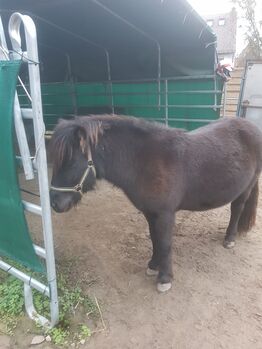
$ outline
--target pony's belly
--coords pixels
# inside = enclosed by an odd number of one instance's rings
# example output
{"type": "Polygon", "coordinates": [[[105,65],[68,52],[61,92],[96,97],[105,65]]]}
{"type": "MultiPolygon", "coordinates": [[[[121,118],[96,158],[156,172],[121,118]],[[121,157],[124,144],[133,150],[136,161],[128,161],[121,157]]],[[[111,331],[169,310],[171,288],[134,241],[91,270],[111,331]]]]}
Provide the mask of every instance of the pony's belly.
{"type": "Polygon", "coordinates": [[[251,180],[244,180],[242,178],[237,180],[228,182],[223,185],[219,185],[218,183],[214,183],[214,185],[210,186],[201,186],[192,188],[191,192],[186,195],[179,209],[187,210],[196,211],[202,211],[206,210],[213,209],[223,206],[232,202],[238,198],[247,188],[251,180]]]}
{"type": "Polygon", "coordinates": [[[228,204],[234,200],[229,200],[227,201],[213,202],[201,201],[191,204],[183,206],[180,207],[181,210],[196,211],[204,211],[218,208],[227,204],[228,204]]]}

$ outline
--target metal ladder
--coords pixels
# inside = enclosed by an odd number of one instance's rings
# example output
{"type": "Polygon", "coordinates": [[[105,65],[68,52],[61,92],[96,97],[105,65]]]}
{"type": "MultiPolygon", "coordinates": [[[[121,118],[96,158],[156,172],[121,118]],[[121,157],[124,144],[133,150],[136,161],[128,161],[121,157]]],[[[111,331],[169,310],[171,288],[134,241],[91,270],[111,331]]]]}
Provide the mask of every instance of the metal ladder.
{"type": "MultiPolygon", "coordinates": [[[[9,35],[12,45],[11,58],[7,46],[2,21],[0,16],[0,59],[3,60],[22,60],[28,64],[29,80],[31,95],[26,91],[31,103],[32,108],[20,108],[18,97],[16,92],[14,106],[14,120],[16,133],[21,156],[20,160],[23,166],[25,177],[28,180],[35,178],[35,173],[38,172],[38,181],[40,197],[40,206],[27,201],[22,201],[24,210],[41,216],[44,241],[44,248],[34,245],[35,252],[40,257],[45,260],[47,273],[47,286],[42,283],[0,259],[0,268],[13,275],[24,282],[25,307],[29,317],[46,327],[52,327],[58,323],[59,317],[57,286],[55,263],[53,240],[48,178],[47,164],[45,144],[45,128],[43,120],[41,91],[40,84],[39,62],[37,44],[37,35],[35,25],[33,21],[29,16],[18,13],[13,13],[9,21],[9,35]],[[50,301],[50,320],[39,314],[34,307],[32,290],[33,288],[37,290],[48,297],[50,301]],[[33,121],[36,153],[34,157],[31,157],[24,126],[23,119],[32,119],[33,121]],[[22,23],[24,28],[25,36],[26,51],[22,51],[20,31],[22,23]]],[[[20,78],[20,83],[24,86],[20,78]]]]}

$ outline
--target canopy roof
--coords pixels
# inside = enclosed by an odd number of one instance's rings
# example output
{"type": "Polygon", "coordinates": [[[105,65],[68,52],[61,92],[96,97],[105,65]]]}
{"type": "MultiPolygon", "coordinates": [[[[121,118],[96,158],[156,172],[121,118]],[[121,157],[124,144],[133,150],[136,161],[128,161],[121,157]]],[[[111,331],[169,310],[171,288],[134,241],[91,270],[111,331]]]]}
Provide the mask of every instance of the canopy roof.
{"type": "Polygon", "coordinates": [[[138,79],[164,77],[171,77],[185,75],[205,75],[214,73],[216,37],[210,28],[185,0],[37,0],[1,0],[1,15],[6,23],[11,13],[17,11],[31,15],[37,27],[40,57],[42,63],[42,75],[43,81],[62,81],[68,78],[68,64],[70,63],[72,76],[78,81],[99,81],[108,80],[109,68],[112,80],[138,79]],[[161,63],[159,59],[159,49],[160,51],[161,63]],[[107,65],[107,54],[109,59],[107,65]]]}

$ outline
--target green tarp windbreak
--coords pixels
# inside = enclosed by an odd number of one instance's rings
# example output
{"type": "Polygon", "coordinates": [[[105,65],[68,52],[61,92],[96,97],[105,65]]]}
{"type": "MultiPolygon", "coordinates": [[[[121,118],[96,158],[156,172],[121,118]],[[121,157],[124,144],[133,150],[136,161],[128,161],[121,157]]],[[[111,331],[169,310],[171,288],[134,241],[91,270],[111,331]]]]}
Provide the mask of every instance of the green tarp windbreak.
{"type": "Polygon", "coordinates": [[[24,213],[17,177],[15,156],[14,152],[13,141],[14,124],[13,111],[14,98],[16,89],[17,78],[20,66],[20,61],[0,61],[0,162],[1,166],[0,179],[0,255],[8,257],[35,271],[43,271],[43,267],[35,252],[28,230],[28,228],[24,213]]]}

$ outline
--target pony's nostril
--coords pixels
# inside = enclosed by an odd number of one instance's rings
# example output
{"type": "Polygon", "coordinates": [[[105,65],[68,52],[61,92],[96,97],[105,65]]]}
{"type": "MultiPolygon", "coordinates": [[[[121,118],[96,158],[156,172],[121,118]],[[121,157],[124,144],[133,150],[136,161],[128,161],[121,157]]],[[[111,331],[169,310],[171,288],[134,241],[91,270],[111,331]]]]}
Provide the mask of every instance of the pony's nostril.
{"type": "Polygon", "coordinates": [[[56,194],[51,191],[50,194],[50,204],[53,209],[56,209],[57,208],[56,195],[56,194]]]}
{"type": "Polygon", "coordinates": [[[57,207],[56,202],[52,201],[51,202],[51,207],[54,209],[58,208],[57,207]]]}
{"type": "Polygon", "coordinates": [[[55,210],[57,210],[58,205],[57,204],[57,199],[56,201],[55,196],[51,195],[50,196],[50,201],[51,207],[55,210]]]}

